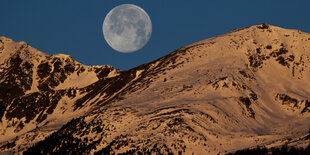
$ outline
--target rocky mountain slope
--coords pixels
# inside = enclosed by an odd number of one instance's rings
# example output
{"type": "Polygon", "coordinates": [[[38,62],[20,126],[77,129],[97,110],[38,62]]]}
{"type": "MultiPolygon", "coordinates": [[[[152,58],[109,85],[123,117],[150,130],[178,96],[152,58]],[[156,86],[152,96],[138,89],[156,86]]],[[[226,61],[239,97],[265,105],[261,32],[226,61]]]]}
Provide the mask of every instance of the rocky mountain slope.
{"type": "Polygon", "coordinates": [[[87,94],[98,80],[112,77],[118,75],[119,71],[110,66],[86,66],[77,62],[70,56],[61,54],[53,55],[47,55],[31,47],[26,42],[21,42],[17,43],[5,37],[1,37],[0,40],[0,141],[1,145],[0,150],[7,150],[28,147],[34,143],[44,139],[44,137],[60,128],[61,126],[75,117],[79,116],[92,106],[85,106],[78,110],[71,105],[87,94]]]}
{"type": "Polygon", "coordinates": [[[30,47],[25,42],[15,43],[8,39],[2,37],[0,42],[1,66],[0,78],[1,124],[0,150],[4,152],[8,151],[12,153],[20,152],[35,144],[24,153],[56,153],[73,154],[80,152],[95,154],[114,154],[148,152],[195,154],[223,154],[246,148],[261,146],[272,147],[281,145],[285,143],[292,146],[305,147],[310,141],[310,34],[295,30],[290,30],[264,24],[241,29],[235,30],[224,35],[197,42],[177,50],[168,55],[147,64],[142,65],[127,71],[118,71],[109,66],[85,66],[75,61],[70,56],[58,55],[48,56],[30,47]]]}

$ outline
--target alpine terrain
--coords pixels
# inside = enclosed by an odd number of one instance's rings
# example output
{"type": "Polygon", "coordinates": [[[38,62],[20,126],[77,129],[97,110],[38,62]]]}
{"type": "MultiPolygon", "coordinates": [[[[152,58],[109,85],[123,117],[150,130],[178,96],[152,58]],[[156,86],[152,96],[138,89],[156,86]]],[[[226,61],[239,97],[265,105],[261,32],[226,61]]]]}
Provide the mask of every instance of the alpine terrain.
{"type": "Polygon", "coordinates": [[[184,154],[225,154],[248,148],[255,148],[256,146],[277,147],[287,144],[288,146],[307,147],[310,142],[310,34],[296,30],[290,30],[264,24],[235,30],[223,35],[197,42],[179,49],[157,60],[126,71],[117,70],[110,66],[86,66],[76,61],[70,56],[61,54],[49,55],[43,53],[23,42],[17,43],[5,37],[0,37],[0,151],[9,154],[26,153],[89,154],[137,154],[141,153],[184,154]]]}

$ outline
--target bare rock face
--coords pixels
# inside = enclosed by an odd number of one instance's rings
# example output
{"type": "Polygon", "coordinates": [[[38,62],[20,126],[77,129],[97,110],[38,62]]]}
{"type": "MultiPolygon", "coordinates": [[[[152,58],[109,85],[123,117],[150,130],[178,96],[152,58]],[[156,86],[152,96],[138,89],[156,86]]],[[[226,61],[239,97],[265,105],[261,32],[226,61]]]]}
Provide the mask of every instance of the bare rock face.
{"type": "Polygon", "coordinates": [[[261,24],[233,31],[221,36],[204,40],[179,49],[157,60],[137,67],[127,71],[119,71],[109,66],[86,66],[77,62],[69,56],[63,55],[47,55],[40,52],[23,43],[14,43],[11,39],[1,38],[0,47],[1,54],[6,56],[1,59],[0,85],[1,89],[0,106],[1,127],[0,132],[1,140],[0,150],[15,153],[26,151],[25,153],[52,153],[75,154],[81,152],[88,154],[137,154],[141,153],[208,154],[229,153],[237,150],[259,146],[273,147],[284,144],[303,147],[309,143],[310,119],[309,107],[310,101],[310,34],[295,30],[289,30],[265,24],[261,24]]]}

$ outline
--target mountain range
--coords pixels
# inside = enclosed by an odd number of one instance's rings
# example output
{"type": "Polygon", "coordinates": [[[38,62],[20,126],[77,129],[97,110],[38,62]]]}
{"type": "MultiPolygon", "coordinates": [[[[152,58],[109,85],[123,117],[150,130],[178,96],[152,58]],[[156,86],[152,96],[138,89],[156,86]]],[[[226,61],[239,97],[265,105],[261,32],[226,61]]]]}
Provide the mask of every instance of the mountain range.
{"type": "Polygon", "coordinates": [[[161,58],[126,71],[118,70],[109,65],[99,66],[86,66],[76,61],[70,56],[62,54],[48,55],[32,47],[25,42],[15,42],[11,39],[4,37],[0,37],[0,152],[10,154],[26,153],[95,154],[137,154],[141,153],[184,154],[225,154],[234,152],[238,150],[263,146],[268,148],[281,146],[285,144],[289,146],[304,147],[308,146],[310,142],[310,34],[297,30],[291,30],[265,24],[261,24],[231,31],[226,34],[197,42],[181,48],[161,58]]]}

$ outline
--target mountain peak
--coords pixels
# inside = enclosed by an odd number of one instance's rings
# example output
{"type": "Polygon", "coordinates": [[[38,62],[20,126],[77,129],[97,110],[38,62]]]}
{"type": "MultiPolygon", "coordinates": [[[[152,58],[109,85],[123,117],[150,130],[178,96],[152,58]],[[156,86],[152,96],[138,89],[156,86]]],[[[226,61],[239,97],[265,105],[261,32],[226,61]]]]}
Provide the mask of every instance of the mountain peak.
{"type": "MultiPolygon", "coordinates": [[[[41,141],[27,151],[38,151],[44,154],[60,153],[61,150],[66,150],[68,154],[75,154],[82,150],[86,153],[97,153],[110,154],[147,152],[199,154],[222,154],[256,146],[275,146],[285,143],[292,145],[301,145],[309,142],[310,92],[310,58],[309,54],[310,46],[310,34],[295,30],[289,30],[265,24],[261,24],[235,30],[223,35],[203,40],[181,48],[157,60],[126,71],[118,71],[109,66],[86,66],[76,62],[69,56],[61,54],[43,57],[36,65],[21,65],[18,60],[14,66],[0,66],[4,71],[0,72],[0,90],[5,93],[0,93],[0,101],[6,101],[0,107],[0,150],[13,150],[20,152],[37,142],[41,141]]],[[[22,51],[26,49],[26,43],[11,43],[19,49],[23,45],[22,51]]],[[[4,49],[17,50],[5,46],[4,49]]]]}
{"type": "Polygon", "coordinates": [[[11,39],[4,37],[0,37],[0,64],[8,62],[10,58],[19,56],[23,61],[28,61],[31,63],[38,63],[40,60],[48,55],[30,46],[24,41],[19,42],[17,43],[15,42],[11,39]]]}
{"type": "Polygon", "coordinates": [[[0,42],[12,42],[13,40],[9,38],[2,36],[0,36],[0,42]]]}

